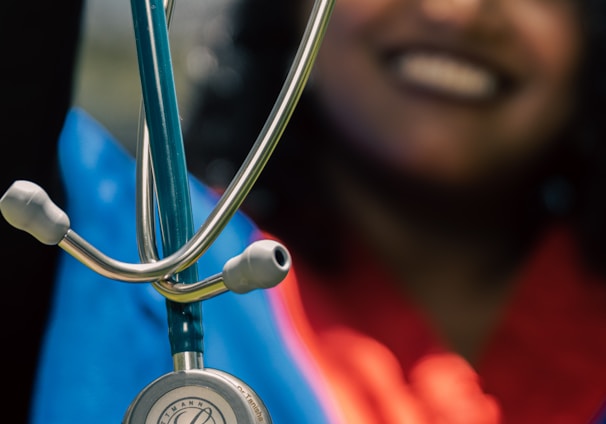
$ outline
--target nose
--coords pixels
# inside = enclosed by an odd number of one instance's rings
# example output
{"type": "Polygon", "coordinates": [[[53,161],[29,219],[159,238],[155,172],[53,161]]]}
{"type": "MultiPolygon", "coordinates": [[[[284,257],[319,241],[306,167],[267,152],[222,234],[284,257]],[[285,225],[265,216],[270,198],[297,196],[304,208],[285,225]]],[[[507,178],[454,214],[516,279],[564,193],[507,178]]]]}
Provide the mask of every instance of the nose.
{"type": "Polygon", "coordinates": [[[450,25],[458,27],[465,27],[475,20],[480,12],[483,5],[487,0],[420,0],[421,7],[421,11],[425,18],[430,21],[442,24],[450,25]]]}

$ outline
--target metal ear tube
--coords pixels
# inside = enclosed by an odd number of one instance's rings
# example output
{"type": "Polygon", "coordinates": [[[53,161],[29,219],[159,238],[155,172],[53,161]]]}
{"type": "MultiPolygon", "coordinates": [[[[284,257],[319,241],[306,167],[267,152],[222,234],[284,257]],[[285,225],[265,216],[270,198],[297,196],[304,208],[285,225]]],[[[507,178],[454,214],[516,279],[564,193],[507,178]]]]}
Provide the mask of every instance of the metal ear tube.
{"type": "Polygon", "coordinates": [[[174,370],[149,383],[131,403],[123,418],[123,423],[149,424],[204,423],[226,424],[271,423],[271,416],[262,400],[253,389],[236,377],[220,370],[205,368],[203,364],[202,321],[201,301],[228,291],[243,294],[251,290],[269,288],[279,284],[290,269],[291,260],[288,250],[276,241],[264,240],[253,243],[239,255],[227,261],[221,273],[198,280],[196,262],[213,243],[243,202],[270,157],[282,134],[305,86],[336,0],[316,0],[303,36],[286,79],[266,122],[237,173],[201,227],[194,232],[187,172],[167,34],[174,0],[131,0],[132,11],[143,96],[139,143],[137,151],[137,241],[141,263],[126,263],[113,259],[91,245],[71,228],[69,216],[53,203],[42,188],[29,181],[15,181],[0,199],[0,212],[11,225],[29,233],[44,244],[57,245],[92,270],[110,279],[130,283],[151,283],[166,299],[169,332],[174,370]],[[155,211],[159,219],[163,257],[159,258],[156,239],[155,211]]]}

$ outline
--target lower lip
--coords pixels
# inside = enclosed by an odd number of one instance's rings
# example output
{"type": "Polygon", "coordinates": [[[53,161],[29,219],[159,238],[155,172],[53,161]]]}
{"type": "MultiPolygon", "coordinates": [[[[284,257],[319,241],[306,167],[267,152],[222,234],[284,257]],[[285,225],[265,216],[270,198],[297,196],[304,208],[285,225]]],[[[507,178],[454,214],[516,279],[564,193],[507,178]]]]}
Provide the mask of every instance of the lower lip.
{"type": "Polygon", "coordinates": [[[484,107],[489,104],[493,103],[498,100],[499,96],[494,95],[482,97],[478,96],[466,96],[459,93],[455,93],[438,89],[431,87],[407,81],[398,80],[397,85],[408,94],[420,97],[445,103],[449,103],[474,107],[484,107]]]}

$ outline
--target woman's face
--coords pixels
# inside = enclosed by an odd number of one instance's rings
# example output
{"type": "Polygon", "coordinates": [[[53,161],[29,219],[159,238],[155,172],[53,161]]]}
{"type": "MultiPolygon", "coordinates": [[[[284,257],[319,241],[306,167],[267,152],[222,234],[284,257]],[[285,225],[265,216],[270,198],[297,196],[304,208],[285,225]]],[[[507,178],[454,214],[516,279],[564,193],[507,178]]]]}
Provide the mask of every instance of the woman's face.
{"type": "Polygon", "coordinates": [[[349,138],[366,152],[407,174],[440,182],[463,184],[481,180],[522,164],[553,140],[569,120],[575,100],[575,77],[581,57],[582,37],[579,13],[575,0],[336,0],[335,8],[312,75],[312,84],[330,115],[349,138]]]}

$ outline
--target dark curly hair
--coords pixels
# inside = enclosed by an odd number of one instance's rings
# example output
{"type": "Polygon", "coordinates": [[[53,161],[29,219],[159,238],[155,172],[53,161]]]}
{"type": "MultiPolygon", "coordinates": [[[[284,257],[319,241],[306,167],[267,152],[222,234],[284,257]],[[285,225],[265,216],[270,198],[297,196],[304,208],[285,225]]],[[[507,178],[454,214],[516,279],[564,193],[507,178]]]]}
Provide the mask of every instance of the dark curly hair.
{"type": "MultiPolygon", "coordinates": [[[[196,104],[184,136],[191,171],[203,181],[220,189],[226,185],[243,160],[263,125],[283,83],[302,32],[299,22],[301,2],[273,0],[240,0],[233,6],[231,20],[233,25],[230,44],[217,47],[215,51],[219,64],[215,73],[201,80],[196,104]],[[227,69],[232,76],[229,90],[219,80],[227,69]]],[[[603,194],[606,189],[606,120],[602,116],[606,99],[606,0],[587,0],[579,3],[582,13],[587,52],[579,85],[581,105],[573,124],[562,133],[562,141],[551,155],[550,160],[537,171],[537,188],[528,204],[536,224],[545,221],[544,217],[550,214],[565,214],[575,225],[590,263],[601,272],[606,272],[606,201],[603,194]]],[[[276,235],[320,266],[329,266],[338,260],[338,232],[343,231],[334,211],[336,207],[326,189],[322,176],[315,172],[318,150],[336,149],[337,132],[324,118],[313,96],[313,90],[306,90],[277,149],[242,208],[264,229],[276,235]]],[[[347,154],[353,166],[370,166],[347,149],[341,149],[340,156],[347,154]]],[[[378,168],[368,174],[388,180],[378,168]]]]}

